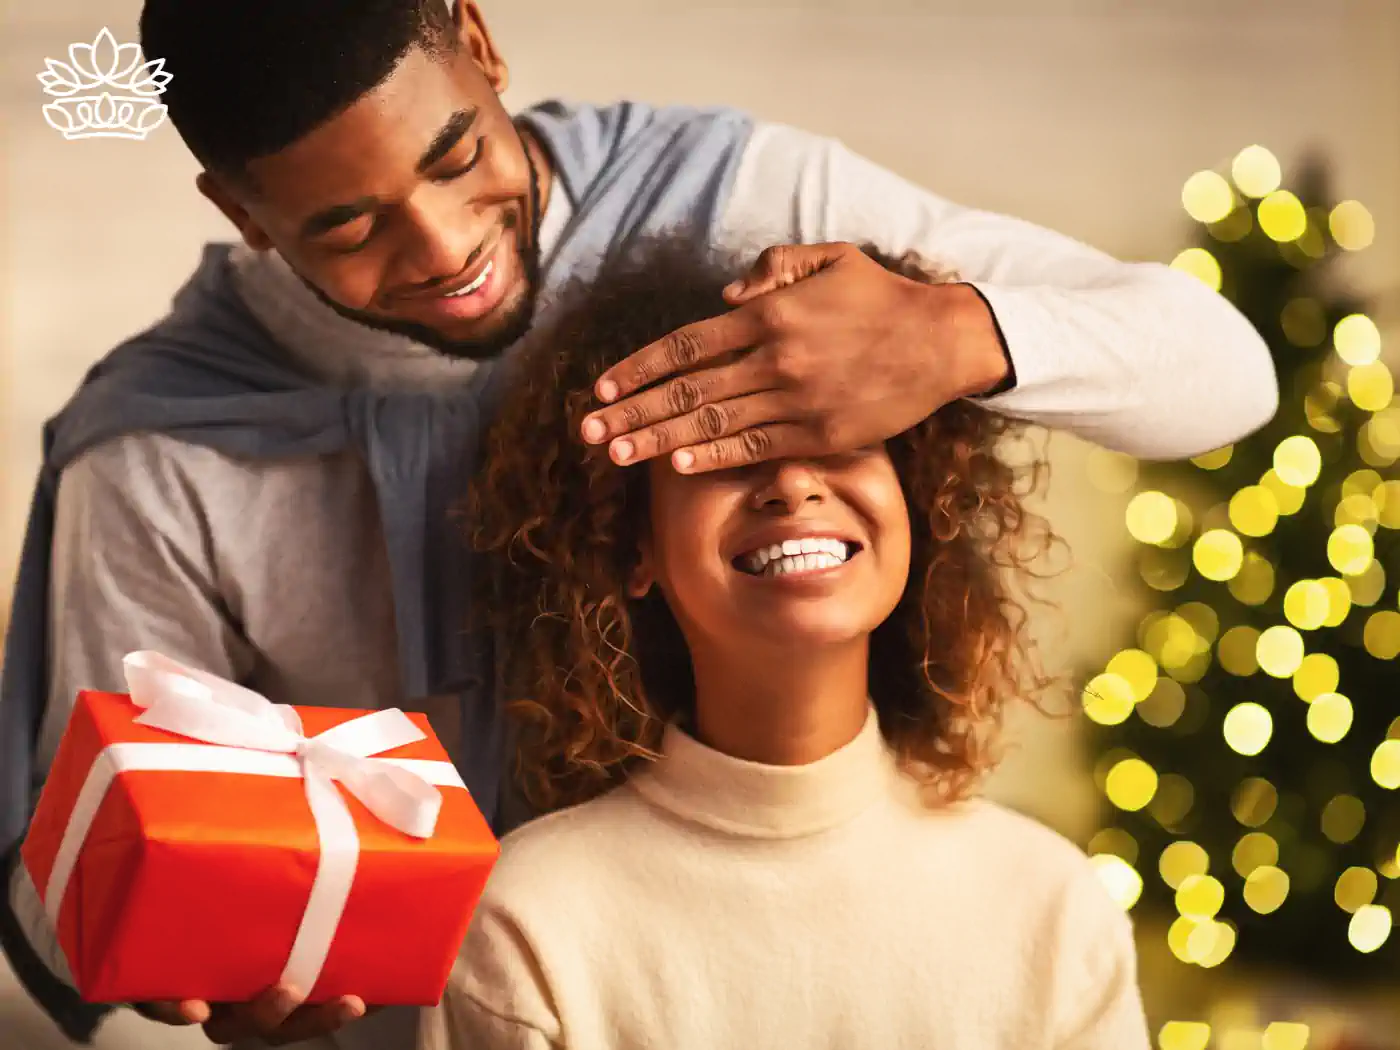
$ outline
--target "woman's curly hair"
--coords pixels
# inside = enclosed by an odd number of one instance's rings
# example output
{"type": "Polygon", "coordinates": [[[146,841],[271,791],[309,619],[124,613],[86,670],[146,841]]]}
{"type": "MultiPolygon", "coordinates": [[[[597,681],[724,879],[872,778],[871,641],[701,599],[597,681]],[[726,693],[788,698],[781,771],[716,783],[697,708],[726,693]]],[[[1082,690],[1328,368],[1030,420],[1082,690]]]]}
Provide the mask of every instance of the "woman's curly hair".
{"type": "MultiPolygon", "coordinates": [[[[648,468],[615,466],[603,446],[585,446],[578,434],[599,375],[631,352],[682,326],[726,311],[721,289],[743,271],[736,260],[698,258],[692,242],[677,237],[604,262],[595,277],[564,289],[521,350],[508,361],[507,397],[490,433],[466,512],[477,550],[491,554],[482,605],[491,616],[515,743],[517,783],[539,812],[581,802],[622,781],[634,764],[654,757],[665,723],[688,718],[695,699],[688,649],[658,587],[641,600],[626,591],[649,511],[648,468]]],[[[1027,608],[1040,557],[1058,540],[1024,500],[1046,471],[1039,455],[1008,456],[1004,440],[1022,425],[968,401],[957,401],[886,443],[910,512],[911,572],[897,610],[872,634],[869,689],[885,738],[934,800],[962,797],[991,765],[1007,698],[1037,700],[1047,684],[1027,633],[1027,608]]],[[[866,255],[906,277],[931,283],[940,279],[916,256],[893,261],[866,247],[866,255]]]]}

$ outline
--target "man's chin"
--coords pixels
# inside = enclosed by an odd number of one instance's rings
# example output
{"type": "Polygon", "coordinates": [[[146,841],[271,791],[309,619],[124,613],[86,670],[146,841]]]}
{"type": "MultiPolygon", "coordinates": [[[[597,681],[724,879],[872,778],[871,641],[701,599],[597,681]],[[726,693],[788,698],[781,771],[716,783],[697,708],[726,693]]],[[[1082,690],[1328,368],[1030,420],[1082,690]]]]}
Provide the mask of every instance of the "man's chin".
{"type": "Polygon", "coordinates": [[[311,290],[319,300],[343,317],[365,327],[411,339],[445,356],[465,360],[486,361],[498,358],[526,334],[533,320],[536,303],[535,284],[531,281],[525,292],[504,303],[488,318],[482,318],[475,333],[458,335],[446,333],[427,325],[349,308],[327,296],[321,289],[298,274],[303,284],[311,290]]]}
{"type": "Polygon", "coordinates": [[[526,334],[533,319],[536,300],[531,292],[509,307],[505,306],[470,335],[445,333],[427,325],[349,309],[327,299],[328,304],[341,315],[366,327],[409,338],[446,356],[459,359],[483,361],[495,359],[503,354],[526,334]]]}

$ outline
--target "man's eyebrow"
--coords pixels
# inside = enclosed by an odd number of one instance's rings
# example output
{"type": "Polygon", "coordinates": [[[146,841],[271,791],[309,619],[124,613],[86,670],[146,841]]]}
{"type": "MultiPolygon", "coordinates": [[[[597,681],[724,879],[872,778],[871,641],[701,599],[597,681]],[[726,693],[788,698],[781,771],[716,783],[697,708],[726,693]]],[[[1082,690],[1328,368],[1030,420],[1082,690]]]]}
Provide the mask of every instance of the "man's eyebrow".
{"type": "Polygon", "coordinates": [[[443,158],[459,141],[468,132],[478,115],[478,111],[475,107],[454,112],[438,132],[417,163],[416,170],[420,174],[443,158]]]}

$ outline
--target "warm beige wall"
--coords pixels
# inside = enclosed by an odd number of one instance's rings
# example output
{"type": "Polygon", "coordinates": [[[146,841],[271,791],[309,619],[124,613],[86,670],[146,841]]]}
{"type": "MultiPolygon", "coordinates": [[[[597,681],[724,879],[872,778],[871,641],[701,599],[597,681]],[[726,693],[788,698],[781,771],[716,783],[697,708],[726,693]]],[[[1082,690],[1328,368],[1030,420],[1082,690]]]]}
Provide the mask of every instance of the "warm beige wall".
{"type": "MultiPolygon", "coordinates": [[[[1400,285],[1400,0],[898,0],[742,0],[725,4],[686,0],[485,0],[485,10],[513,66],[512,106],[555,94],[598,102],[628,95],[658,102],[734,103],[774,119],[829,133],[947,196],[1054,226],[1124,257],[1168,259],[1182,244],[1179,185],[1192,170],[1219,163],[1243,145],[1261,141],[1287,159],[1316,144],[1337,160],[1341,191],[1371,205],[1381,233],[1357,274],[1370,286],[1400,285]]],[[[137,0],[69,0],[63,4],[13,6],[3,36],[0,118],[10,137],[5,251],[0,272],[6,330],[0,360],[0,582],[10,579],[37,456],[37,430],[89,364],[116,340],[156,318],[193,262],[202,239],[226,236],[222,221],[191,189],[194,168],[169,126],[146,142],[64,142],[42,122],[35,70],[106,23],[123,40],[135,40],[137,0]]],[[[1067,612],[1057,653],[1068,663],[1097,649],[1123,605],[1113,581],[1122,552],[1119,504],[1095,494],[1084,479],[1081,450],[1058,442],[1050,512],[1079,553],[1079,567],[1057,590],[1067,612]]],[[[1073,737],[1062,728],[1035,723],[997,791],[1075,830],[1089,820],[1093,794],[1073,763],[1073,737]]],[[[155,1045],[110,1034],[107,1047],[155,1045]]]]}

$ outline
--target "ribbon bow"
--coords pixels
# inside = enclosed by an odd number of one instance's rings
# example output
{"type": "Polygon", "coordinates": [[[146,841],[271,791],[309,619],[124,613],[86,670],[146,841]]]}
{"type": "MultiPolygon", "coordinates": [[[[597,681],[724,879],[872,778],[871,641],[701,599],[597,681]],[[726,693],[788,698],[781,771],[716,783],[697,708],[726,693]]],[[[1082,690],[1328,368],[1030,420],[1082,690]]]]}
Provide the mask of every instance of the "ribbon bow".
{"type": "Polygon", "coordinates": [[[229,772],[301,778],[320,843],[320,854],[310,896],[281,979],[309,994],[320,975],[353,885],[359,854],[359,839],[350,810],[335,785],[345,788],[380,821],[421,840],[433,836],[443,799],[437,785],[464,786],[450,763],[374,758],[379,754],[426,738],[400,709],[385,709],[366,714],[308,738],[298,713],[237,684],[185,666],[156,652],[129,653],[123,664],[131,700],[144,711],[133,721],[203,743],[110,744],[86,780],[74,815],[65,831],[43,899],[55,929],[64,892],[98,805],[115,776],[124,770],[150,769],[229,772]]]}

